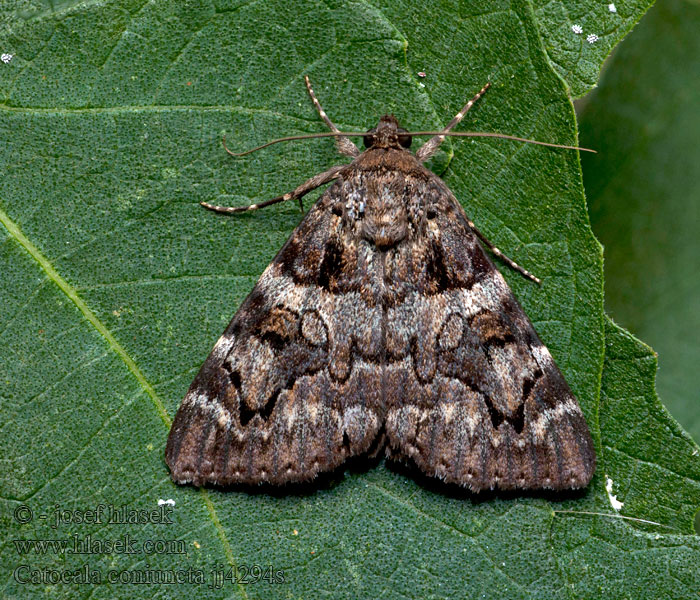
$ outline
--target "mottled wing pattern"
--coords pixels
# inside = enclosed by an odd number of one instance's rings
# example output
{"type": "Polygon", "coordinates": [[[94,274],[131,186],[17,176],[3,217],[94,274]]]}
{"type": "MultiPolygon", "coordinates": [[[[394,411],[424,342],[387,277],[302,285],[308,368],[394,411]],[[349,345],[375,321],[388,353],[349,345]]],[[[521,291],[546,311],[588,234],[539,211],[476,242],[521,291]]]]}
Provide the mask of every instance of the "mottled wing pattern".
{"type": "Polygon", "coordinates": [[[486,256],[453,194],[435,177],[425,186],[424,198],[433,217],[412,248],[397,248],[393,257],[394,284],[404,301],[389,309],[387,317],[386,428],[389,455],[413,461],[425,473],[478,491],[486,489],[567,489],[587,486],[595,468],[595,456],[590,433],[580,408],[567,383],[498,270],[486,256]]]}
{"type": "Polygon", "coordinates": [[[304,481],[342,464],[349,456],[378,451],[385,442],[388,456],[412,461],[427,474],[473,489],[564,489],[584,487],[592,476],[596,461],[589,431],[580,409],[565,380],[505,282],[483,250],[461,207],[444,183],[402,148],[368,149],[339,174],[339,179],[324,193],[264,273],[201,368],[175,417],[165,453],[175,481],[218,484],[304,481]]]}
{"type": "Polygon", "coordinates": [[[319,472],[332,470],[351,456],[376,450],[371,444],[382,441],[378,434],[384,420],[381,374],[375,363],[381,360],[381,311],[374,298],[359,291],[373,276],[371,262],[338,233],[339,219],[332,214],[333,196],[339,184],[333,185],[317,202],[261,277],[206,360],[190,388],[174,420],[165,453],[174,481],[198,485],[269,482],[275,484],[313,479],[319,472]]]}

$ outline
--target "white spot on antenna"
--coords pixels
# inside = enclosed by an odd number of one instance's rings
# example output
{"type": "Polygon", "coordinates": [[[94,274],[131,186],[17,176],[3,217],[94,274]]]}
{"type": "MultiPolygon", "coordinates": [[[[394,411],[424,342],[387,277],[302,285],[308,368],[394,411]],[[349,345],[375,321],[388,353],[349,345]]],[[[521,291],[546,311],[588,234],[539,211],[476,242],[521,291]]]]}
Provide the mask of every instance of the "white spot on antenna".
{"type": "Polygon", "coordinates": [[[599,37],[595,34],[589,34],[586,39],[586,41],[590,44],[592,44],[598,41],[599,37]]]}
{"type": "Polygon", "coordinates": [[[576,34],[581,34],[583,31],[583,29],[581,25],[576,24],[571,27],[572,31],[576,34]]]}
{"type": "Polygon", "coordinates": [[[613,487],[613,483],[612,479],[606,476],[606,490],[610,503],[614,510],[619,511],[624,505],[624,503],[617,500],[616,495],[612,494],[613,487]]]}
{"type": "Polygon", "coordinates": [[[158,506],[166,505],[173,506],[175,505],[175,501],[172,499],[162,500],[164,499],[159,499],[158,502],[158,506]]]}
{"type": "Polygon", "coordinates": [[[614,13],[618,12],[617,11],[617,10],[614,3],[610,3],[608,6],[608,8],[609,12],[614,13]]]}
{"type": "Polygon", "coordinates": [[[12,54],[6,53],[2,53],[2,55],[0,55],[0,59],[3,63],[7,64],[13,59],[14,55],[12,54]]]}

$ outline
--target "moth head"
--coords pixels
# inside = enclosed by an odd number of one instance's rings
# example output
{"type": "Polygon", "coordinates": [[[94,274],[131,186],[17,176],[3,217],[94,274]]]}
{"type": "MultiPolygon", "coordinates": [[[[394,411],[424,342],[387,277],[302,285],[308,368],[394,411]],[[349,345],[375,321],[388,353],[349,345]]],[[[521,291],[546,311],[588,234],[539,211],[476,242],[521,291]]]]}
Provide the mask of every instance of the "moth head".
{"type": "Polygon", "coordinates": [[[363,138],[364,145],[366,149],[375,148],[401,148],[405,149],[410,148],[412,142],[412,138],[405,129],[400,127],[398,121],[394,115],[385,115],[381,117],[377,126],[367,131],[363,138]]]}

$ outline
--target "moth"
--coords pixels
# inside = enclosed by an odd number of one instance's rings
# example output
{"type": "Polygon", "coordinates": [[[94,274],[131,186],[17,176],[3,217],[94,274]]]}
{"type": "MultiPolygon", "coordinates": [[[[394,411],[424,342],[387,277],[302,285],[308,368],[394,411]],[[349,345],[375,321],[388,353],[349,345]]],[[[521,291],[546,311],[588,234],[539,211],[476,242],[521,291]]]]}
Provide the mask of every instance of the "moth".
{"type": "Polygon", "coordinates": [[[376,126],[363,134],[341,133],[324,112],[306,78],[309,95],[331,133],[288,138],[335,136],[338,151],[354,159],[315,176],[288,194],[245,208],[204,205],[218,212],[235,213],[301,197],[322,185],[331,183],[299,224],[240,307],[194,379],[174,419],[166,447],[166,461],[177,484],[218,485],[302,482],[339,467],[351,456],[385,454],[390,458],[415,464],[425,474],[477,491],[486,490],[573,489],[587,486],[594,472],[596,460],[590,433],[576,398],[503,278],[481,245],[534,282],[539,280],[499,252],[474,225],[443,181],[423,166],[448,135],[480,135],[521,139],[499,134],[450,132],[490,85],[478,92],[442,131],[410,133],[400,127],[394,115],[383,115],[376,126]],[[414,155],[409,149],[414,135],[433,135],[414,155]],[[350,139],[351,135],[363,135],[366,150],[362,153],[350,139]]]}

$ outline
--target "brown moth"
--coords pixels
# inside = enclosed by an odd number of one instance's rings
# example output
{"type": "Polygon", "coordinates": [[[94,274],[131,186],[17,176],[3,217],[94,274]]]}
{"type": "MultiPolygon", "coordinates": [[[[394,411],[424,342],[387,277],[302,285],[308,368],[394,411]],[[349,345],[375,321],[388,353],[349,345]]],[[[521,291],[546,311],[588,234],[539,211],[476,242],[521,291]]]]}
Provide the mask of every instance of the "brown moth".
{"type": "Polygon", "coordinates": [[[540,281],[502,254],[478,231],[446,184],[422,165],[486,90],[488,83],[441,132],[405,132],[392,115],[382,117],[376,127],[363,134],[366,150],[361,151],[331,123],[316,99],[307,78],[307,87],[316,108],[336,139],[339,151],[355,159],[312,178],[292,192],[258,205],[238,209],[204,205],[219,212],[238,212],[300,197],[321,185],[330,183],[257,282],[202,366],[177,412],[167,443],[166,460],[175,482],[216,485],[301,482],[336,468],[352,456],[379,453],[414,464],[426,474],[478,491],[490,489],[572,489],[587,486],[595,469],[595,454],[587,423],[567,383],[505,281],[479,243],[484,242],[494,254],[531,279],[540,281]],[[414,155],[409,149],[412,135],[435,133],[414,155]]]}

